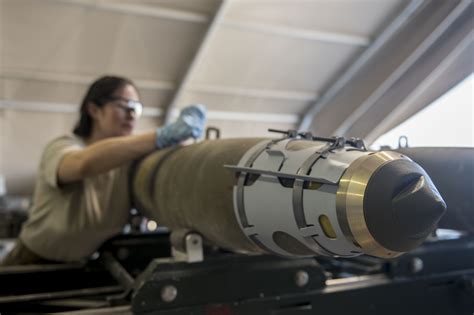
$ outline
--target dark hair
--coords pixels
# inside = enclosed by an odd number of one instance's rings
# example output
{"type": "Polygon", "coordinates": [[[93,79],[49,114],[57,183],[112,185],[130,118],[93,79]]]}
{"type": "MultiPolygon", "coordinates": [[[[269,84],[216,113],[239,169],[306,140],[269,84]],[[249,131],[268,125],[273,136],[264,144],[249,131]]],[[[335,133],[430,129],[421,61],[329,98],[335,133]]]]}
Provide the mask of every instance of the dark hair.
{"type": "Polygon", "coordinates": [[[105,76],[96,80],[89,88],[82,101],[80,108],[80,117],[73,130],[73,133],[83,138],[87,138],[91,135],[93,121],[88,111],[88,104],[93,103],[101,108],[106,103],[108,99],[112,97],[114,93],[127,85],[131,85],[136,89],[135,84],[127,78],[115,76],[105,76]]]}

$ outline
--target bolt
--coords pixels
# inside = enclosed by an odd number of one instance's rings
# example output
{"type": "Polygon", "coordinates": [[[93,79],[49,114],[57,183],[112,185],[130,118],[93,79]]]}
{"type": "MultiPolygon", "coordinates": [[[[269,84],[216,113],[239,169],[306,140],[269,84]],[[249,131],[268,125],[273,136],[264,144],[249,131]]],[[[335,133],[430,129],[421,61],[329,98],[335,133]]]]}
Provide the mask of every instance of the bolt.
{"type": "Polygon", "coordinates": [[[195,237],[193,237],[192,240],[192,244],[194,245],[198,245],[199,243],[199,239],[195,237]]]}
{"type": "Polygon", "coordinates": [[[308,284],[309,280],[309,276],[307,272],[305,271],[299,270],[301,271],[296,272],[295,277],[294,279],[297,286],[299,287],[303,287],[308,284]]]}
{"type": "Polygon", "coordinates": [[[424,265],[423,264],[423,260],[417,257],[414,257],[410,262],[410,271],[413,273],[417,273],[423,270],[424,265]]]}
{"type": "Polygon", "coordinates": [[[166,285],[168,286],[164,286],[161,291],[161,298],[163,301],[168,303],[173,301],[176,299],[178,292],[176,287],[172,285],[166,285]]]}

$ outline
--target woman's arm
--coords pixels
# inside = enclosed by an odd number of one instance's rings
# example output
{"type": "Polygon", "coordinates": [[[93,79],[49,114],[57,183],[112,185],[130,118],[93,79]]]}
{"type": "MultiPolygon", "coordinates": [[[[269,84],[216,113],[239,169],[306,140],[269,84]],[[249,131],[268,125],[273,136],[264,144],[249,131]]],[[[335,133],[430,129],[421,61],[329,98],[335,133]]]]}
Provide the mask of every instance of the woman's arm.
{"type": "Polygon", "coordinates": [[[154,131],[143,134],[128,136],[108,138],[94,143],[81,150],[73,151],[66,153],[59,164],[57,176],[59,185],[84,179],[86,177],[93,176],[108,171],[140,157],[156,149],[156,139],[157,135],[154,131]]]}
{"type": "Polygon", "coordinates": [[[57,172],[57,179],[59,184],[63,184],[84,179],[86,177],[97,175],[115,168],[140,157],[155,150],[175,145],[187,139],[200,137],[203,132],[206,119],[206,111],[203,105],[197,104],[184,108],[175,122],[159,128],[155,131],[137,135],[110,138],[98,141],[80,150],[71,151],[65,154],[59,164],[57,172]]]}

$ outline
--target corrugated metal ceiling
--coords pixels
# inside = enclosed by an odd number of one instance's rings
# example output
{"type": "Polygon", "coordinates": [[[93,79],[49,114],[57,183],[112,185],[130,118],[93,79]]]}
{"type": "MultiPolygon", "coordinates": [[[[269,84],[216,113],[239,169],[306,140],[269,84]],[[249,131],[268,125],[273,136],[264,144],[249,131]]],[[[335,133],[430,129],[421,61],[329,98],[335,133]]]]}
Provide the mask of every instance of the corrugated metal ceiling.
{"type": "MultiPolygon", "coordinates": [[[[173,117],[173,110],[195,102],[206,104],[210,111],[211,123],[225,129],[224,136],[260,136],[267,127],[295,128],[305,119],[310,122],[312,108],[363,53],[367,51],[388,26],[411,6],[434,14],[433,25],[442,21],[461,1],[438,1],[440,8],[431,8],[430,1],[378,0],[174,0],[1,0],[1,75],[0,79],[3,107],[33,109],[47,102],[49,108],[71,112],[66,106],[76,107],[88,83],[98,76],[108,73],[128,76],[137,82],[149,116],[173,117]],[[231,121],[245,121],[261,127],[235,130],[231,121]]],[[[360,91],[355,92],[363,97],[355,103],[327,106],[313,122],[300,125],[323,134],[348,131],[345,119],[334,119],[334,115],[346,117],[370,96],[365,90],[375,91],[378,83],[369,80],[360,91]]],[[[402,63],[407,57],[402,54],[392,56],[385,51],[382,57],[388,65],[376,65],[386,69],[387,76],[397,68],[389,66],[391,62],[402,63]]],[[[382,81],[386,78],[367,76],[371,79],[382,81]]],[[[406,51],[416,50],[411,46],[407,45],[406,51]]],[[[427,32],[419,35],[421,39],[428,36],[427,32]]]]}

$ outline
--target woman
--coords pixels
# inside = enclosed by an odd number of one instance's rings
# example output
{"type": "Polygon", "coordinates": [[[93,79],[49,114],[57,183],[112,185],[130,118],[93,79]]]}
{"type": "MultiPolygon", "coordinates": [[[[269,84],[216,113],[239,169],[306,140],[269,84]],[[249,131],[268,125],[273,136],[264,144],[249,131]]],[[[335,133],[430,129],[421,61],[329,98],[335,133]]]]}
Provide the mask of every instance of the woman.
{"type": "Polygon", "coordinates": [[[120,232],[127,221],[130,208],[130,200],[128,184],[128,169],[132,161],[154,150],[177,144],[189,138],[197,138],[202,134],[206,118],[205,108],[201,105],[184,108],[176,122],[156,130],[138,135],[132,135],[136,122],[143,110],[136,87],[130,80],[119,77],[107,76],[99,79],[91,85],[82,102],[80,110],[80,118],[71,135],[66,135],[55,139],[46,146],[40,162],[31,212],[28,220],[23,226],[15,247],[3,261],[1,265],[13,265],[52,262],[69,262],[78,261],[88,257],[106,240],[120,232]]]}

